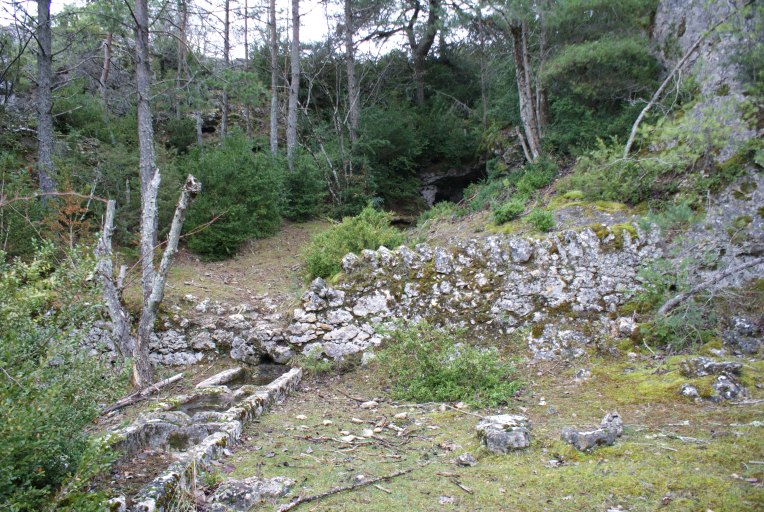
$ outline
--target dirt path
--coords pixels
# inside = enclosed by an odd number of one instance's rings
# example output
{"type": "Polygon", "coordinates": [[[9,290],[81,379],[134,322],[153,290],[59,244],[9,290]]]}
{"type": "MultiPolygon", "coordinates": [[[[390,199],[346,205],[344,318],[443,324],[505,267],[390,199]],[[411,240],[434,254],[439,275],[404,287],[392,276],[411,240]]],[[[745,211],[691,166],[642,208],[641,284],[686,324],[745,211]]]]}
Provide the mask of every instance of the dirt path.
{"type": "Polygon", "coordinates": [[[248,242],[235,258],[218,262],[204,262],[194,255],[184,251],[179,254],[169,276],[167,294],[169,301],[176,302],[187,294],[234,304],[255,301],[266,296],[280,305],[298,297],[304,287],[303,259],[302,253],[313,235],[326,229],[330,224],[325,221],[312,221],[304,224],[286,223],[274,237],[248,242]]]}

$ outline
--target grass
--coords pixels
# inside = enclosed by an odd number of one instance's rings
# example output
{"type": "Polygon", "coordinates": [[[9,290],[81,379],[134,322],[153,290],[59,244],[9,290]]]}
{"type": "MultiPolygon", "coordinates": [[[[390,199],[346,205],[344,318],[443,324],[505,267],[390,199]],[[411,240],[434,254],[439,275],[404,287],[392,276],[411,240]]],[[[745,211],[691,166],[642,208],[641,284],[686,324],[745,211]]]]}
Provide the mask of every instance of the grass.
{"type": "MultiPolygon", "coordinates": [[[[678,361],[643,358],[635,362],[599,359],[578,362],[592,369],[592,380],[577,384],[573,377],[578,368],[561,362],[524,366],[529,390],[507,407],[459,411],[434,404],[417,405],[390,401],[375,370],[366,368],[352,373],[311,382],[281,406],[247,429],[249,439],[229,460],[235,466],[231,476],[241,478],[260,473],[264,476],[288,476],[298,482],[291,496],[320,493],[332,487],[354,483],[360,474],[372,478],[415,466],[412,473],[381,484],[389,493],[371,486],[314,502],[309,510],[321,511],[494,510],[500,511],[599,510],[620,506],[629,511],[754,510],[764,507],[764,467],[747,463],[764,458],[764,428],[750,425],[762,415],[762,405],[738,406],[705,402],[698,404],[677,395],[678,372],[673,370],[678,361]],[[503,456],[492,455],[481,448],[473,432],[479,416],[499,412],[528,414],[533,423],[531,449],[503,456]],[[614,446],[599,449],[590,454],[578,452],[558,439],[561,427],[568,425],[584,427],[596,425],[606,411],[617,409],[626,421],[625,435],[614,446]],[[393,421],[404,433],[385,427],[374,437],[345,444],[341,439],[348,432],[355,436],[393,421]],[[468,451],[479,460],[476,467],[464,468],[453,465],[453,458],[468,451]],[[374,398],[381,402],[377,410],[360,409],[359,401],[374,398]],[[453,505],[441,505],[441,497],[453,498],[453,505]],[[684,442],[676,436],[697,438],[699,442],[684,442]],[[472,490],[471,495],[457,486],[456,482],[472,490]],[[405,420],[394,416],[406,411],[405,420]]],[[[753,384],[762,382],[763,366],[745,367],[753,384]]],[[[750,388],[755,399],[763,394],[754,385],[750,388]]]]}
{"type": "MultiPolygon", "coordinates": [[[[327,229],[331,225],[323,219],[304,223],[285,223],[274,237],[247,242],[236,257],[222,262],[203,262],[186,252],[179,253],[169,273],[165,302],[163,308],[179,303],[186,294],[192,294],[200,300],[204,298],[235,304],[252,301],[266,294],[272,297],[279,296],[287,301],[300,296],[304,286],[302,271],[304,261],[300,252],[312,236],[327,229]]],[[[140,309],[139,270],[135,270],[137,276],[125,291],[125,297],[134,312],[140,309]]]]}

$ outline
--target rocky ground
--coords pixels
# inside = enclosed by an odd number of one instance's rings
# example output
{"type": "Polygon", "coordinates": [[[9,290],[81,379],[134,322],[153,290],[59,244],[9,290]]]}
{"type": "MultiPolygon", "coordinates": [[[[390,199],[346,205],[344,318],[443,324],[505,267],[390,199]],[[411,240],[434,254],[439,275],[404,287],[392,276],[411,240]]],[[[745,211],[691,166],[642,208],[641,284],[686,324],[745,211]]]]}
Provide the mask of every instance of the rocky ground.
{"type": "MultiPolygon", "coordinates": [[[[459,404],[409,404],[390,401],[384,382],[375,371],[364,367],[337,377],[315,377],[306,381],[296,395],[244,431],[245,442],[236,448],[209,480],[284,477],[294,482],[284,497],[263,497],[262,510],[274,510],[298,497],[318,495],[339,486],[359,486],[301,506],[306,510],[388,511],[405,510],[494,510],[498,511],[589,510],[615,511],[756,510],[764,506],[764,420],[763,363],[741,360],[750,396],[731,402],[697,401],[680,395],[682,357],[664,358],[645,355],[629,358],[587,358],[574,363],[518,363],[517,370],[526,387],[523,393],[504,407],[482,411],[459,404]],[[500,414],[519,414],[530,420],[530,447],[503,454],[491,453],[481,442],[475,430],[482,417],[500,414]],[[561,438],[565,426],[585,431],[595,430],[605,413],[617,411],[624,422],[623,435],[612,444],[581,452],[561,438]],[[364,486],[357,485],[406,470],[411,472],[364,486]]],[[[198,494],[198,507],[203,510],[208,497],[198,494]]]]}
{"type": "MultiPolygon", "coordinates": [[[[764,509],[764,363],[740,346],[740,340],[758,342],[761,327],[742,319],[728,330],[733,339],[717,340],[683,355],[665,356],[627,338],[607,346],[596,344],[575,359],[538,361],[521,336],[494,340],[514,362],[523,391],[499,408],[477,409],[461,404],[411,404],[392,401],[387,383],[374,365],[346,367],[336,376],[337,367],[310,368],[298,392],[244,429],[239,446],[226,448],[225,456],[213,462],[210,471],[199,473],[193,492],[178,494],[165,510],[218,512],[234,510],[294,508],[308,510],[388,511],[403,510],[600,510],[604,511],[693,510],[732,511],[764,509]],[[490,418],[507,414],[515,416],[509,424],[490,418]]],[[[284,315],[297,306],[303,287],[300,252],[312,234],[328,226],[321,222],[289,226],[273,239],[257,242],[231,263],[204,263],[185,255],[172,273],[165,319],[174,327],[186,317],[203,327],[211,314],[224,323],[243,315],[250,328],[273,315],[284,315]]],[[[101,484],[130,496],[159,474],[175,457],[171,451],[146,449],[117,464],[101,484]]],[[[557,222],[566,228],[627,221],[635,214],[612,205],[585,205],[573,201],[558,205],[557,222]]],[[[472,216],[463,221],[441,222],[424,237],[432,243],[492,234],[485,220],[472,216]]],[[[186,378],[151,401],[157,403],[186,392],[207,376],[243,362],[226,359],[211,361],[205,360],[185,370],[186,378]]],[[[104,419],[100,428],[125,426],[146,408],[139,405],[104,419]]],[[[707,225],[727,226],[716,218],[741,217],[735,208],[709,214],[707,225]]],[[[760,243],[750,237],[735,245],[743,255],[760,243]]],[[[747,304],[759,304],[761,299],[751,296],[747,304]]],[[[760,218],[746,223],[760,227],[760,218]]],[[[695,234],[696,243],[709,235],[695,234]]],[[[757,202],[741,196],[734,201],[757,202]]],[[[166,368],[162,377],[177,371],[166,368]]]]}

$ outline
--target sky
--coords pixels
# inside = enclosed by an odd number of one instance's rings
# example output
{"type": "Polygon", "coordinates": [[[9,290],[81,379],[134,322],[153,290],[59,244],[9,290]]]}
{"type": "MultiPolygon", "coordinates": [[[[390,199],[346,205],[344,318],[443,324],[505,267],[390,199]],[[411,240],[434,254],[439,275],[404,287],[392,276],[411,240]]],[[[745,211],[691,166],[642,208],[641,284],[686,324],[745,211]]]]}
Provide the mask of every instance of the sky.
{"type": "MultiPolygon", "coordinates": [[[[300,0],[301,19],[300,36],[301,42],[308,43],[320,41],[324,39],[330,30],[334,30],[334,21],[330,19],[331,29],[327,26],[326,6],[317,0],[300,0]]],[[[282,31],[291,26],[291,16],[290,12],[291,0],[277,0],[276,4],[279,15],[278,25],[282,31]]],[[[235,37],[236,41],[231,50],[231,59],[243,58],[244,54],[243,36],[238,33],[243,31],[243,19],[236,19],[238,31],[235,37]]],[[[51,9],[54,15],[62,12],[65,6],[70,5],[76,6],[85,4],[85,0],[52,0],[51,9]]],[[[193,3],[206,10],[221,13],[222,11],[223,0],[212,2],[208,0],[194,0],[193,3]]],[[[250,19],[250,42],[259,37],[258,30],[264,30],[264,22],[256,19],[250,19]]],[[[232,0],[232,8],[243,8],[244,0],[232,0]]],[[[249,0],[250,8],[254,5],[265,5],[264,0],[249,0]]],[[[337,14],[341,12],[338,5],[330,7],[330,14],[337,14]]],[[[29,2],[28,9],[36,12],[33,3],[29,2]]]]}

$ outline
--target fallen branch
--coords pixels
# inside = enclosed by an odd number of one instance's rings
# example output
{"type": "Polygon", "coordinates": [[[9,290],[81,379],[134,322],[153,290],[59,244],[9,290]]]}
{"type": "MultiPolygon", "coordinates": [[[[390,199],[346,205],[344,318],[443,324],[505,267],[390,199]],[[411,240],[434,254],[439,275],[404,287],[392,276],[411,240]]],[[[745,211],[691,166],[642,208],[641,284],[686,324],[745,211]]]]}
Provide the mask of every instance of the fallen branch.
{"type": "Polygon", "coordinates": [[[180,373],[158,382],[144,389],[131,394],[126,397],[119,400],[102,411],[100,415],[105,415],[138,402],[149,397],[152,394],[158,391],[162,388],[179,380],[183,377],[183,373],[180,373]]]}
{"type": "Polygon", "coordinates": [[[409,468],[388,475],[367,480],[347,486],[342,486],[334,487],[328,491],[320,494],[304,497],[298,497],[289,503],[279,507],[278,512],[285,512],[293,509],[302,504],[319,500],[338,493],[357,489],[363,487],[376,484],[382,481],[386,481],[412,472],[415,468],[409,468]]]}
{"type": "Polygon", "coordinates": [[[658,315],[664,316],[682,302],[700,292],[707,289],[728,277],[748,268],[758,265],[764,264],[764,257],[760,257],[739,265],[731,267],[709,279],[697,285],[688,291],[679,294],[663,304],[658,311],[658,315]]]}

